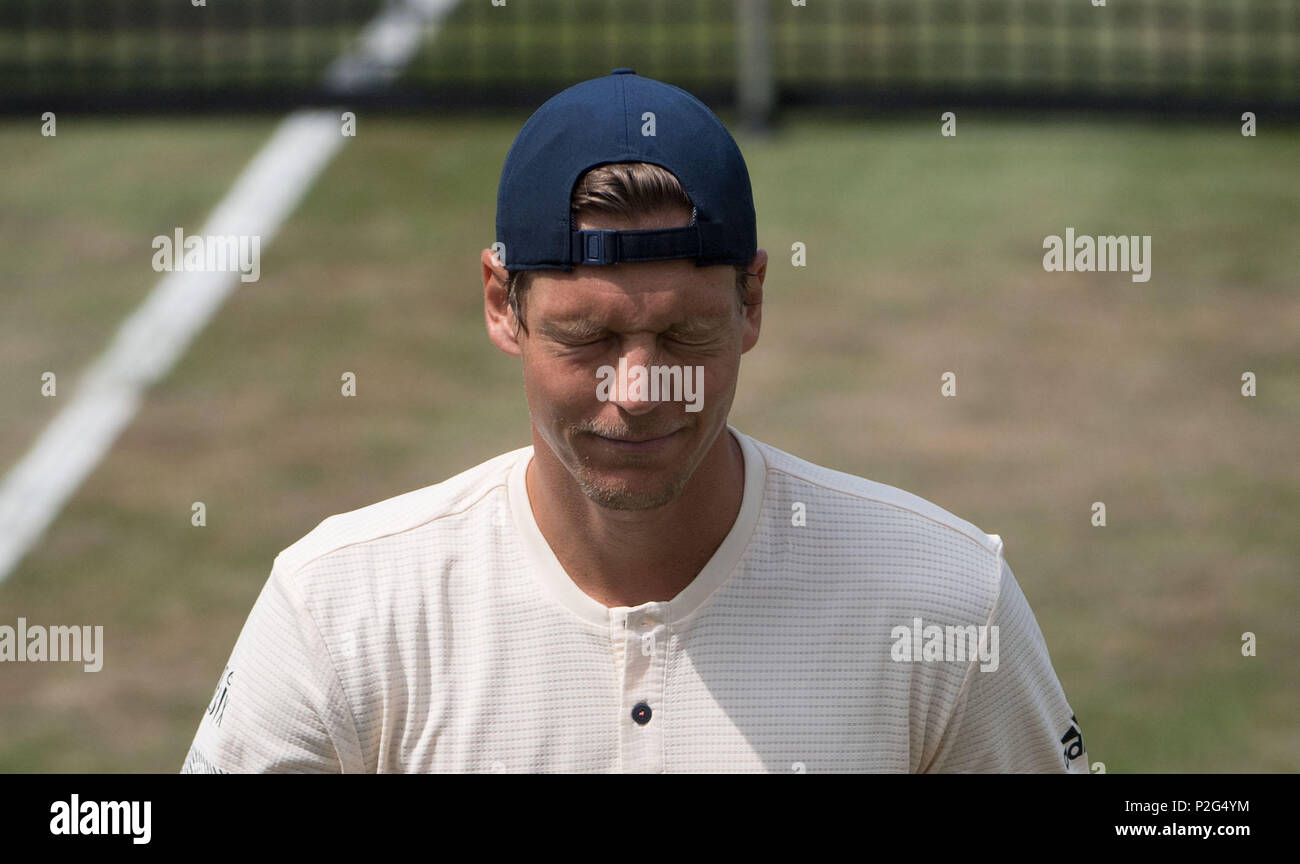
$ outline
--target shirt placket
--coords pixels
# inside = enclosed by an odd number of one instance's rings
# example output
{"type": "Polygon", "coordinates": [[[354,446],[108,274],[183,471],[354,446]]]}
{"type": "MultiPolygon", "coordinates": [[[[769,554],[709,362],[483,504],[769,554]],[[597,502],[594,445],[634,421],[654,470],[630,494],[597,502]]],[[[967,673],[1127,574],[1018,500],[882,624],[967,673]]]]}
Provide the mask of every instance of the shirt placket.
{"type": "Polygon", "coordinates": [[[663,749],[664,681],[667,650],[667,603],[649,603],[622,611],[611,617],[611,636],[621,649],[622,665],[621,717],[619,721],[621,764],[624,773],[661,773],[664,769],[663,749]]]}

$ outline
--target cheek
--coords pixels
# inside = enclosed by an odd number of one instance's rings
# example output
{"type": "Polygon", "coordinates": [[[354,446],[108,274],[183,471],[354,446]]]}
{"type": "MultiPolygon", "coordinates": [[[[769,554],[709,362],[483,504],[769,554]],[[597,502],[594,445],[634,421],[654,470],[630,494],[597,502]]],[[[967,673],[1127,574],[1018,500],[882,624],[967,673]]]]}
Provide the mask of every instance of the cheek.
{"type": "Polygon", "coordinates": [[[596,365],[538,352],[532,356],[526,355],[523,367],[525,388],[531,413],[535,416],[571,418],[584,414],[596,400],[596,365]]]}
{"type": "Polygon", "coordinates": [[[725,359],[718,359],[705,365],[705,383],[702,409],[704,413],[710,413],[725,408],[736,385],[740,358],[729,357],[725,359]]]}

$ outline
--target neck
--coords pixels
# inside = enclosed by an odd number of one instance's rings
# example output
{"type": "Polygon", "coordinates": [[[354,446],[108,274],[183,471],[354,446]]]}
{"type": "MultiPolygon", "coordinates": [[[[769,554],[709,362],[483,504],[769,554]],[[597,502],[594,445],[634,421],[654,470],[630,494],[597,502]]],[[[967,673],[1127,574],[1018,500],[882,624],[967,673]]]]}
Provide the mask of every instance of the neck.
{"type": "Polygon", "coordinates": [[[693,580],[722,543],[738,516],[744,491],[744,458],[738,442],[724,425],[679,497],[664,506],[647,510],[610,510],[591,501],[535,433],[534,456],[526,472],[528,498],[539,529],[568,575],[583,592],[607,606],[636,606],[650,601],[669,601],[693,580]]]}

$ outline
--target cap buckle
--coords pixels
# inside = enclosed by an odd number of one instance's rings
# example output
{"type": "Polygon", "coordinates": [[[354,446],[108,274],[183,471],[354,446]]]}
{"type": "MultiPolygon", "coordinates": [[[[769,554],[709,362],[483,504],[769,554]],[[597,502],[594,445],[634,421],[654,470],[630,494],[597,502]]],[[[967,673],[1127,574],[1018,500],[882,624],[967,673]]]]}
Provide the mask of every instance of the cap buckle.
{"type": "Polygon", "coordinates": [[[617,247],[618,230],[602,229],[584,229],[579,232],[583,253],[582,263],[596,265],[611,265],[618,262],[617,247]]]}

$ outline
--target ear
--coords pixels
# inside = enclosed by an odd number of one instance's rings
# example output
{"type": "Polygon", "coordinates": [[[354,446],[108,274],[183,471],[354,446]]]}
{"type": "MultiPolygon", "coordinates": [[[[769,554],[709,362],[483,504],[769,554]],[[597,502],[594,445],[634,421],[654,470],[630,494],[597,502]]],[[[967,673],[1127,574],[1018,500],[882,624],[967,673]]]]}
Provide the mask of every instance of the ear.
{"type": "Polygon", "coordinates": [[[483,249],[481,256],[482,275],[484,283],[484,308],[486,325],[489,337],[495,346],[507,354],[519,356],[523,353],[517,334],[519,330],[518,321],[509,305],[507,288],[508,272],[491,249],[483,249]]]}
{"type": "Polygon", "coordinates": [[[742,353],[749,351],[757,343],[761,329],[763,290],[768,257],[765,250],[759,249],[747,269],[752,275],[746,277],[747,290],[744,310],[745,328],[742,345],[742,353]]]}

